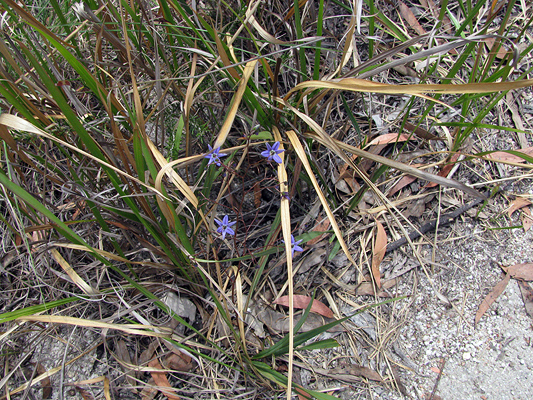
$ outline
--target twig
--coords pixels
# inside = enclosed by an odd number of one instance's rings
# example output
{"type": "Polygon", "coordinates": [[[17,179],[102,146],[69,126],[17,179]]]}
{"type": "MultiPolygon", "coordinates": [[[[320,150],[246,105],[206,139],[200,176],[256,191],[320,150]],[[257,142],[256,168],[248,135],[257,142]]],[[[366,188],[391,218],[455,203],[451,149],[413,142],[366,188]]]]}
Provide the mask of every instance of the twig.
{"type": "MultiPolygon", "coordinates": [[[[439,227],[447,225],[459,216],[484,201],[484,199],[479,198],[468,203],[460,207],[452,212],[441,215],[439,219],[434,219],[423,225],[419,229],[412,232],[408,235],[411,241],[415,239],[436,228],[438,224],[439,227]]],[[[403,237],[387,245],[386,253],[393,251],[406,244],[408,241],[406,237],[403,237]]]]}
{"type": "Polygon", "coordinates": [[[430,395],[428,400],[433,400],[439,383],[443,374],[443,371],[446,361],[444,358],[440,360],[442,361],[441,362],[439,368],[439,373],[433,389],[430,395]]]}
{"type": "MultiPolygon", "coordinates": [[[[483,202],[486,199],[478,198],[460,207],[452,212],[441,215],[440,218],[434,219],[423,225],[417,230],[411,232],[408,236],[411,241],[438,227],[446,226],[462,214],[483,202]]],[[[395,250],[404,245],[408,242],[407,238],[403,237],[387,245],[386,254],[395,250]]],[[[498,193],[507,189],[514,182],[510,182],[499,188],[490,196],[493,197],[498,193]]]]}

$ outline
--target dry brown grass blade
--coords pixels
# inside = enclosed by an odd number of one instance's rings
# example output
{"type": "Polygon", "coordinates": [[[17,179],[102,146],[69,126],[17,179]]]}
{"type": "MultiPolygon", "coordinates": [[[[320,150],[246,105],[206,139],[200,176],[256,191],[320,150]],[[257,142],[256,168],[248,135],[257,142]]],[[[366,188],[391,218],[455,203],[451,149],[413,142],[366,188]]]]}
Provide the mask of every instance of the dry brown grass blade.
{"type": "MultiPolygon", "coordinates": [[[[44,173],[41,168],[39,168],[27,154],[27,149],[20,147],[13,137],[5,125],[0,125],[0,137],[9,147],[12,151],[16,152],[22,161],[41,173],[44,173]]],[[[47,178],[56,183],[60,184],[60,181],[55,177],[51,171],[47,171],[47,178]]],[[[21,179],[25,179],[25,175],[16,165],[13,167],[19,171],[19,175],[21,179]]]]}
{"type": "Polygon", "coordinates": [[[339,74],[350,59],[351,55],[353,54],[353,50],[355,45],[354,43],[355,39],[354,33],[357,23],[356,15],[352,15],[348,29],[344,46],[341,60],[335,72],[330,76],[335,76],[339,74]]]}
{"type": "Polygon", "coordinates": [[[84,327],[118,330],[129,334],[156,337],[165,338],[172,338],[172,329],[164,327],[159,327],[147,325],[131,324],[115,324],[94,320],[63,316],[39,315],[30,315],[28,316],[22,316],[16,319],[19,321],[29,321],[46,323],[51,324],[63,324],[84,327]]]}
{"type": "Polygon", "coordinates": [[[395,85],[376,82],[355,78],[345,78],[328,81],[308,81],[300,83],[288,92],[284,99],[287,100],[296,91],[308,88],[317,89],[330,89],[370,93],[411,95],[420,95],[426,93],[470,94],[481,93],[490,93],[511,90],[531,86],[533,85],[533,79],[528,79],[512,82],[477,83],[461,84],[425,84],[403,85],[395,85]]]}
{"type": "Polygon", "coordinates": [[[72,280],[74,284],[80,288],[85,294],[90,295],[94,295],[100,292],[89,285],[83,280],[66,260],[62,256],[56,249],[50,249],[51,254],[58,264],[59,264],[72,280]]]}
{"type": "MultiPolygon", "coordinates": [[[[288,373],[287,400],[291,400],[292,396],[292,384],[294,353],[294,299],[292,251],[291,230],[291,223],[289,199],[282,195],[280,202],[282,231],[287,261],[288,280],[289,312],[289,351],[288,358],[289,358],[288,373]]],[[[284,161],[278,165],[278,176],[280,192],[283,193],[289,191],[287,174],[284,161]]],[[[282,138],[278,128],[274,125],[273,130],[275,140],[280,142],[280,150],[283,150],[282,138]]]]}
{"type": "MultiPolygon", "coordinates": [[[[58,247],[71,249],[88,252],[95,253],[112,260],[128,264],[141,265],[152,266],[150,267],[159,268],[164,267],[163,263],[158,263],[147,261],[132,261],[107,251],[99,249],[87,245],[80,245],[68,243],[54,243],[54,247],[58,247]]],[[[52,227],[50,224],[50,228],[52,227]]]]}
{"type": "Polygon", "coordinates": [[[237,322],[241,337],[243,349],[247,347],[246,341],[244,321],[245,311],[245,302],[243,291],[243,280],[240,272],[237,266],[233,266],[233,273],[235,277],[235,283],[234,281],[235,289],[236,300],[237,312],[237,322]]]}
{"type": "MultiPolygon", "coordinates": [[[[27,78],[26,74],[19,67],[19,63],[27,68],[27,73],[31,74],[32,72],[31,68],[18,52],[13,53],[19,60],[15,61],[12,51],[7,47],[3,40],[0,40],[0,52],[9,65],[18,75],[19,79],[15,79],[15,77],[10,75],[6,69],[2,66],[0,66],[0,76],[4,84],[9,84],[10,88],[17,94],[18,101],[23,103],[42,124],[47,125],[51,122],[34,104],[20,89],[20,80],[24,81],[30,93],[37,99],[41,96],[34,89],[35,83],[27,78]]],[[[39,82],[38,78],[33,74],[34,81],[39,82]]]]}
{"type": "Polygon", "coordinates": [[[303,147],[295,132],[291,130],[292,131],[285,132],[293,146],[298,157],[302,162],[324,209],[342,248],[347,257],[353,265],[357,267],[357,262],[353,259],[345,242],[342,233],[330,208],[326,198],[322,191],[318,182],[315,177],[313,170],[308,160],[303,147]]]}
{"type": "Polygon", "coordinates": [[[220,130],[216,140],[213,145],[213,149],[219,148],[224,144],[232,126],[237,112],[243,96],[247,86],[248,81],[258,61],[255,60],[247,63],[244,69],[242,78],[239,82],[239,86],[232,100],[231,107],[228,113],[223,125],[220,130]]]}
{"type": "MultiPolygon", "coordinates": [[[[155,159],[160,166],[162,172],[164,169],[164,171],[173,183],[178,189],[192,205],[196,208],[198,207],[198,200],[195,194],[181,177],[180,175],[176,173],[173,169],[166,167],[170,164],[149,138],[146,138],[146,142],[155,159]]],[[[159,183],[159,188],[161,188],[161,183],[159,183]]],[[[156,190],[160,190],[156,186],[156,190]]]]}
{"type": "Polygon", "coordinates": [[[224,65],[227,69],[228,71],[235,81],[239,81],[241,78],[240,74],[239,74],[234,66],[231,65],[233,64],[230,60],[216,31],[215,29],[215,37],[216,45],[220,59],[221,59],[224,65]]]}
{"type": "MultiPolygon", "coordinates": [[[[293,5],[288,11],[284,18],[284,21],[287,21],[292,18],[295,13],[295,9],[293,5]]],[[[298,3],[298,7],[300,8],[304,6],[307,2],[309,0],[299,0],[298,3]]]]}

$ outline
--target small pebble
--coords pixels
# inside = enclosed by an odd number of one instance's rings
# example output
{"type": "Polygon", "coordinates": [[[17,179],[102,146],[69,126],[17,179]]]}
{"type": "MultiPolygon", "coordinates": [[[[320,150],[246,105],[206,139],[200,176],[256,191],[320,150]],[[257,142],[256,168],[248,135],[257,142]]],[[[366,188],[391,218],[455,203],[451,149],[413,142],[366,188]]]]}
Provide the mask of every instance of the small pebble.
{"type": "Polygon", "coordinates": [[[462,357],[464,361],[465,360],[466,361],[471,359],[471,354],[469,352],[465,352],[462,357]]]}

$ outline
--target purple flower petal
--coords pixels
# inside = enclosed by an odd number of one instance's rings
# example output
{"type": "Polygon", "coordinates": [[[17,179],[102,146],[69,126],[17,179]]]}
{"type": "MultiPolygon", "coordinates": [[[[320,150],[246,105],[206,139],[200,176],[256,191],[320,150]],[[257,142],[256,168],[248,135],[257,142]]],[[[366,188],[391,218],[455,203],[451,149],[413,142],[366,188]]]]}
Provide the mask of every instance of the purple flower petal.
{"type": "Polygon", "coordinates": [[[267,158],[268,162],[273,160],[280,165],[282,162],[281,156],[277,155],[285,151],[279,149],[281,143],[277,141],[272,145],[266,142],[267,150],[262,152],[261,153],[262,156],[267,158]]]}
{"type": "Polygon", "coordinates": [[[220,157],[228,156],[226,155],[228,154],[220,153],[220,147],[214,149],[209,145],[208,144],[209,154],[208,154],[203,157],[209,159],[208,165],[213,164],[213,163],[217,166],[221,166],[220,157]]]}
{"type": "Polygon", "coordinates": [[[295,240],[293,235],[291,235],[291,256],[294,257],[294,253],[295,251],[299,252],[303,252],[304,250],[303,248],[298,245],[303,241],[303,239],[296,241],[295,240]]]}
{"type": "Polygon", "coordinates": [[[222,221],[216,218],[215,217],[215,222],[219,225],[216,231],[221,234],[221,238],[225,240],[226,234],[231,235],[235,235],[235,231],[230,227],[237,223],[235,222],[237,221],[230,222],[229,219],[228,215],[225,215],[222,220],[222,221]]]}

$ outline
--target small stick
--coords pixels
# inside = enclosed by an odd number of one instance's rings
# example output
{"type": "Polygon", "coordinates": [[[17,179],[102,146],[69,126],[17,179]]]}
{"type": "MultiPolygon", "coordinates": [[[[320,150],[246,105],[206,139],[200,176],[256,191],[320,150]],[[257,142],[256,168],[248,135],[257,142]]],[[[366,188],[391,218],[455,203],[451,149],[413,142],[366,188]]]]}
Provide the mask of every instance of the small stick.
{"type": "MultiPolygon", "coordinates": [[[[460,207],[452,212],[441,215],[439,219],[434,219],[423,225],[419,229],[412,232],[408,235],[411,241],[423,235],[429,231],[434,230],[437,226],[441,227],[447,225],[459,216],[484,201],[484,199],[479,198],[460,207]]],[[[406,244],[408,241],[406,237],[403,237],[393,242],[388,244],[386,249],[386,253],[393,251],[406,244]]]]}
{"type": "Polygon", "coordinates": [[[433,400],[439,383],[441,378],[443,374],[443,371],[446,361],[443,357],[441,360],[441,362],[439,368],[439,373],[433,389],[430,396],[428,400],[433,400]]]}
{"type": "MultiPolygon", "coordinates": [[[[429,231],[434,230],[437,226],[440,227],[447,225],[462,214],[486,200],[482,198],[478,198],[456,209],[455,211],[441,215],[440,218],[434,219],[423,225],[419,229],[412,232],[407,236],[412,240],[411,241],[423,235],[429,231]]],[[[407,238],[403,237],[387,245],[386,254],[399,248],[408,242],[407,238]]],[[[505,191],[513,184],[513,180],[503,186],[499,187],[487,196],[489,198],[493,198],[497,193],[505,191]]]]}

